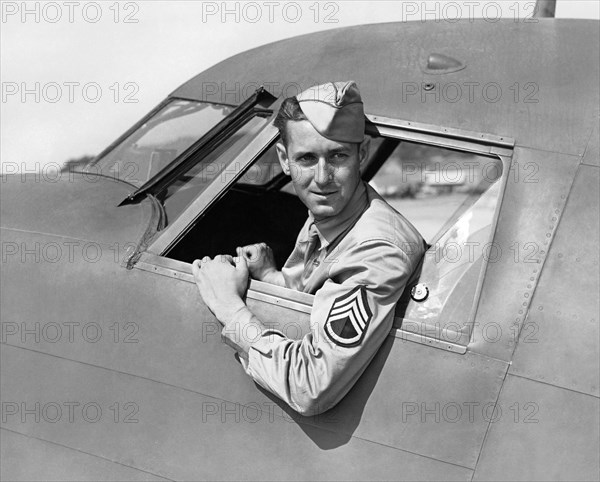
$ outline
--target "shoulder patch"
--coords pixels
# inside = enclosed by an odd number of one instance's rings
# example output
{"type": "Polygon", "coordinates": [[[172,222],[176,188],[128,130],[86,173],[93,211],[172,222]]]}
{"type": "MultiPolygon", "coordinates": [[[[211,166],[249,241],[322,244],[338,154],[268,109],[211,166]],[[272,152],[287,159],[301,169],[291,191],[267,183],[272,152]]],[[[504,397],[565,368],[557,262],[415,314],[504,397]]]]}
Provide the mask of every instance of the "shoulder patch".
{"type": "Polygon", "coordinates": [[[334,301],[325,323],[324,330],[331,341],[340,346],[347,347],[352,347],[360,345],[370,322],[372,317],[372,313],[369,307],[365,286],[359,285],[348,293],[337,298],[334,301]]]}

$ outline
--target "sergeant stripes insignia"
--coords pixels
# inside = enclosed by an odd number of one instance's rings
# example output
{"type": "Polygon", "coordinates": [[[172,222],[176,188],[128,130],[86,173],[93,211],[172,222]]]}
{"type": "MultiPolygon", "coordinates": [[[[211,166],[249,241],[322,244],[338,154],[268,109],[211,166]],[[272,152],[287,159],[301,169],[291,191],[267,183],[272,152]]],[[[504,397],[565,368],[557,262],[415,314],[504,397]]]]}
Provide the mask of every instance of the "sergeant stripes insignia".
{"type": "Polygon", "coordinates": [[[372,317],[372,313],[369,307],[365,286],[359,285],[348,293],[335,299],[325,323],[324,330],[331,341],[340,346],[347,347],[357,346],[361,343],[372,317]]]}

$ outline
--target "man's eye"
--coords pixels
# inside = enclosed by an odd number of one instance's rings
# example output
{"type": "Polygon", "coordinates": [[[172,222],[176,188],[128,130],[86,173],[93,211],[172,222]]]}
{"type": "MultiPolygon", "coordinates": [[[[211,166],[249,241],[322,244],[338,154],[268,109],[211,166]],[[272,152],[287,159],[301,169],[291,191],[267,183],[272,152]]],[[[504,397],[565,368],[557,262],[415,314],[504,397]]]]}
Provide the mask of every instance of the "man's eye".
{"type": "Polygon", "coordinates": [[[316,157],[311,155],[303,155],[297,159],[297,162],[303,164],[311,164],[315,162],[316,162],[316,157]]]}
{"type": "Polygon", "coordinates": [[[348,155],[340,152],[341,153],[334,153],[331,157],[331,159],[337,162],[339,162],[343,161],[348,158],[348,155]]]}

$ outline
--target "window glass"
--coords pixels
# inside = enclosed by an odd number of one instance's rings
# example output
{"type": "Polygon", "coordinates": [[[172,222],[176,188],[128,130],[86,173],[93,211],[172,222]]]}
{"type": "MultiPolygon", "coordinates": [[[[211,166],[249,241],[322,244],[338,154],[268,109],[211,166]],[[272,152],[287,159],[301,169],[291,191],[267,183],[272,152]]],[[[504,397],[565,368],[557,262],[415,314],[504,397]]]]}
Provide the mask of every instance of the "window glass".
{"type": "Polygon", "coordinates": [[[160,110],[117,146],[99,160],[89,169],[93,172],[97,172],[126,181],[139,187],[146,182],[176,158],[232,111],[233,107],[183,100],[173,100],[160,110]]]}
{"type": "Polygon", "coordinates": [[[499,159],[432,146],[407,142],[401,142],[369,182],[391,205],[413,223],[429,243],[433,242],[437,236],[443,233],[451,220],[455,220],[460,213],[459,209],[464,211],[502,175],[502,165],[499,159]]]}
{"type": "Polygon", "coordinates": [[[406,331],[415,331],[427,336],[439,336],[450,342],[467,343],[470,332],[470,321],[476,300],[476,295],[484,264],[496,256],[492,240],[494,215],[498,207],[501,191],[503,167],[500,159],[435,147],[403,142],[398,146],[370,183],[387,199],[387,201],[415,225],[430,245],[416,279],[407,287],[397,308],[396,315],[403,319],[402,328],[406,331]],[[411,288],[418,283],[425,286],[429,295],[422,301],[414,301],[410,295],[411,288]]]}
{"type": "Polygon", "coordinates": [[[475,299],[476,289],[483,262],[495,259],[497,254],[491,240],[492,222],[500,188],[498,181],[461,214],[456,221],[430,248],[426,254],[418,281],[426,286],[430,294],[422,303],[411,300],[405,318],[430,325],[436,325],[441,329],[453,332],[469,334],[468,324],[475,299]]]}
{"type": "Polygon", "coordinates": [[[244,125],[190,169],[182,174],[162,192],[157,195],[158,199],[162,201],[167,215],[167,222],[171,222],[184,211],[187,206],[210,184],[214,182],[225,184],[229,183],[240,170],[240,165],[234,161],[243,148],[257,135],[261,128],[266,125],[268,118],[263,116],[253,116],[244,125]]]}
{"type": "Polygon", "coordinates": [[[278,157],[275,145],[266,150],[263,154],[243,175],[237,182],[239,185],[245,185],[264,186],[277,176],[282,173],[282,169],[278,159],[278,157]]]}

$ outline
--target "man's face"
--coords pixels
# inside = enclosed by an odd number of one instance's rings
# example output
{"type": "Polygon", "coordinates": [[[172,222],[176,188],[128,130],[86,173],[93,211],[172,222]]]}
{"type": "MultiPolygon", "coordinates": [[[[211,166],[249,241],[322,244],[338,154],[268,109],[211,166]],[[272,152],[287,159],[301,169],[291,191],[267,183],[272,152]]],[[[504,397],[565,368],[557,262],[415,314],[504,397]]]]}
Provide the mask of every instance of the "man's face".
{"type": "Polygon", "coordinates": [[[276,147],[283,171],[290,176],[296,193],[316,219],[320,220],[338,215],[349,202],[360,180],[360,166],[368,156],[368,139],[360,144],[333,141],[320,135],[307,120],[301,121],[288,121],[286,126],[287,138],[287,148],[280,142],[276,147]]]}

